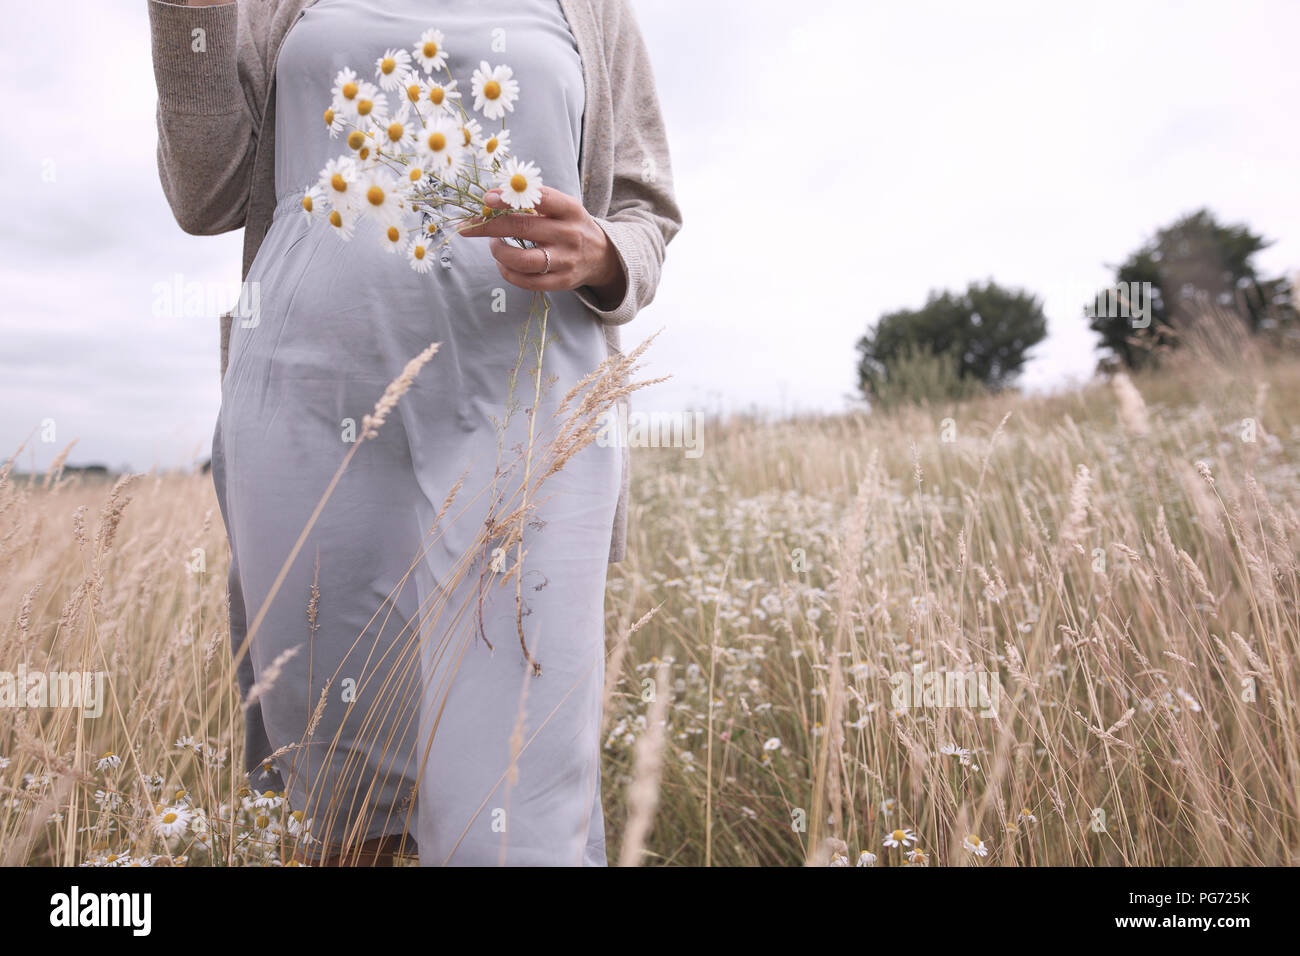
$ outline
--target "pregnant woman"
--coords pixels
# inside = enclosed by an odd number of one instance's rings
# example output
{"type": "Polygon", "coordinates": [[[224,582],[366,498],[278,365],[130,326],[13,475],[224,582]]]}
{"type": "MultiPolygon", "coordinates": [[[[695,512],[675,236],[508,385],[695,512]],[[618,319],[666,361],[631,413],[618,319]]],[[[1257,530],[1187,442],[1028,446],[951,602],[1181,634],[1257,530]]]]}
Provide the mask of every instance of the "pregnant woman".
{"type": "MultiPolygon", "coordinates": [[[[222,322],[222,404],[213,440],[212,472],[231,548],[229,622],[246,722],[245,761],[254,790],[282,792],[311,828],[298,857],[325,864],[390,862],[395,846],[417,844],[421,864],[604,865],[598,764],[606,565],[623,557],[627,489],[627,449],[594,441],[568,457],[531,502],[519,491],[537,478],[531,449],[542,446],[603,360],[618,353],[618,329],[653,298],[666,246],[681,226],[648,56],[627,0],[193,0],[187,5],[149,0],[158,105],[159,167],[165,194],[181,227],[198,235],[244,228],[245,298],[222,322]],[[430,267],[414,270],[361,228],[346,242],[323,216],[305,214],[303,199],[346,147],[321,118],[346,67],[379,84],[369,71],[398,49],[411,54],[409,84],[387,84],[392,109],[415,83],[426,103],[460,99],[467,148],[480,152],[504,120],[484,103],[518,87],[499,147],[537,164],[545,178],[533,215],[510,213],[438,234],[430,267]],[[432,341],[440,345],[376,433],[357,444],[379,396],[432,341]],[[484,63],[495,86],[467,82],[484,63]],[[435,72],[445,63],[460,88],[435,72]]],[[[504,208],[499,191],[489,191],[486,205],[504,208]]]]}

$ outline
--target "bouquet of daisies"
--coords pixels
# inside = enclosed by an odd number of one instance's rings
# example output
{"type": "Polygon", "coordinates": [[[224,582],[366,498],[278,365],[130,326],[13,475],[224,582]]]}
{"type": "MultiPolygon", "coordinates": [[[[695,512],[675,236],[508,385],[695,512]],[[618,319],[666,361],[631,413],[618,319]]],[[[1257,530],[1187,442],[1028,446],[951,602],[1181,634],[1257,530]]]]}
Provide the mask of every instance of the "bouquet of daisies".
{"type": "Polygon", "coordinates": [[[377,224],[381,243],[392,253],[404,253],[411,267],[424,274],[432,267],[438,243],[448,242],[447,229],[474,216],[490,217],[510,210],[492,210],[484,204],[484,192],[497,187],[511,210],[531,210],[540,197],[542,179],[537,165],[513,157],[505,119],[519,97],[519,86],[509,66],[481,63],[471,76],[472,110],[497,129],[490,131],[464,108],[456,79],[452,79],[440,30],[428,29],[410,50],[390,49],[376,61],[373,83],[346,67],[335,76],[331,102],[323,117],[332,138],[342,138],[348,148],[321,170],[318,182],[306,190],[301,204],[308,217],[323,217],[342,239],[348,240],[365,219],[377,224]]]}

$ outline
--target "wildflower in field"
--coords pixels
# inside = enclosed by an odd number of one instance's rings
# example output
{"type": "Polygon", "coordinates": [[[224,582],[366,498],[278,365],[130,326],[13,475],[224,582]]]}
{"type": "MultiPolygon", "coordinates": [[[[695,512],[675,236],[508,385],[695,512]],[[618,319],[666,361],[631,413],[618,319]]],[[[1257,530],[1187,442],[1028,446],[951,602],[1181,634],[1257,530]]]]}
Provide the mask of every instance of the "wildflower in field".
{"type": "Polygon", "coordinates": [[[884,840],[884,846],[893,848],[898,847],[905,847],[909,846],[916,841],[915,833],[910,829],[906,829],[900,828],[893,831],[886,836],[884,840]]]}
{"type": "Polygon", "coordinates": [[[867,867],[874,866],[878,859],[877,855],[865,850],[860,853],[856,863],[857,867],[867,867]]]}
{"type": "Polygon", "coordinates": [[[954,744],[950,743],[944,745],[940,750],[940,755],[947,755],[956,756],[964,762],[968,761],[970,755],[970,751],[964,748],[960,748],[954,744]]]}
{"type": "Polygon", "coordinates": [[[97,789],[93,796],[95,804],[104,810],[110,812],[119,808],[122,803],[122,798],[120,794],[102,789],[97,789]]]}
{"type": "Polygon", "coordinates": [[[258,793],[252,800],[251,805],[254,809],[270,810],[278,809],[283,802],[283,796],[271,790],[258,793]]]}
{"type": "Polygon", "coordinates": [[[102,771],[116,769],[121,766],[121,758],[112,752],[106,752],[96,763],[96,769],[102,771]]]}
{"type": "Polygon", "coordinates": [[[881,812],[887,816],[891,815],[897,809],[897,801],[893,798],[886,798],[881,804],[881,812]]]}
{"type": "Polygon", "coordinates": [[[765,741],[763,745],[763,750],[770,752],[779,749],[781,745],[779,738],[773,737],[765,741]]]}
{"type": "Polygon", "coordinates": [[[8,757],[0,756],[0,770],[7,769],[10,765],[11,761],[8,757]]]}
{"type": "Polygon", "coordinates": [[[987,856],[988,852],[988,847],[977,835],[971,834],[965,838],[962,845],[964,849],[978,856],[987,856]]]}
{"type": "Polygon", "coordinates": [[[304,811],[298,810],[293,812],[289,815],[287,823],[288,833],[293,836],[299,836],[304,835],[310,831],[312,824],[312,819],[305,818],[304,811]]]}
{"type": "Polygon", "coordinates": [[[908,865],[913,866],[925,866],[929,863],[928,856],[919,848],[914,848],[907,853],[908,865]]]}
{"type": "Polygon", "coordinates": [[[159,835],[166,838],[182,835],[188,827],[191,817],[190,811],[181,805],[163,808],[156,816],[154,822],[154,831],[159,835]]]}
{"type": "Polygon", "coordinates": [[[1036,823],[1039,819],[1027,808],[1023,808],[1020,812],[1020,818],[1022,822],[1031,823],[1036,823]]]}

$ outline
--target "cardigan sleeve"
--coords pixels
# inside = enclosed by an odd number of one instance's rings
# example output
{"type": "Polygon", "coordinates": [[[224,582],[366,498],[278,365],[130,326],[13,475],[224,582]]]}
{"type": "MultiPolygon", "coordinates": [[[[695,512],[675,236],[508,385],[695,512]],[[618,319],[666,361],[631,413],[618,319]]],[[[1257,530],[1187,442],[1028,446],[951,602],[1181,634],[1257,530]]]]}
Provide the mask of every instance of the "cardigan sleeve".
{"type": "Polygon", "coordinates": [[[162,189],[179,225],[187,234],[212,235],[244,227],[249,200],[257,125],[266,85],[263,51],[258,47],[258,24],[249,21],[265,15],[266,0],[244,0],[208,6],[193,6],[148,0],[153,64],[158,96],[156,116],[158,133],[157,160],[162,189]]]}
{"type": "Polygon", "coordinates": [[[629,0],[605,0],[597,4],[602,14],[605,58],[610,79],[613,137],[613,184],[608,214],[594,217],[618,251],[626,282],[623,300],[609,308],[599,301],[591,289],[583,286],[575,292],[603,323],[618,325],[628,322],[655,296],[667,244],[681,228],[681,214],[673,192],[671,167],[665,127],[659,104],[649,55],[629,0]]]}

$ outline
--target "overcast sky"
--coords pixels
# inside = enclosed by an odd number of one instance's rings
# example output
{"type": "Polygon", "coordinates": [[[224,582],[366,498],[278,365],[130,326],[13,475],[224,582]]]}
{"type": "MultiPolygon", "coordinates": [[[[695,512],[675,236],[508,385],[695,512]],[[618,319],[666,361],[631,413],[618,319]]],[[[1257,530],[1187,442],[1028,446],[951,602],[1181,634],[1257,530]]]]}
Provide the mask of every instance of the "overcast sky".
{"type": "MultiPolygon", "coordinates": [[[[1090,375],[1097,357],[1079,305],[1122,259],[1162,225],[1201,206],[1277,241],[1258,260],[1268,274],[1300,268],[1300,122],[1300,2],[1272,2],[770,2],[766,0],[635,0],[654,63],[685,227],[671,244],[657,301],[623,331],[626,345],[662,327],[649,372],[674,378],[641,397],[640,408],[839,410],[854,391],[855,341],[882,312],[921,305],[930,289],[957,289],[988,277],[1043,298],[1051,329],[1021,381],[1033,389],[1053,388],[1090,375]]],[[[0,46],[0,75],[18,112],[1,163],[0,460],[32,435],[19,467],[43,467],[72,437],[80,440],[69,461],[135,468],[191,463],[207,456],[220,398],[216,315],[154,316],[155,287],[176,277],[218,291],[239,281],[240,233],[192,238],[177,228],[157,183],[153,86],[144,0],[68,0],[8,6],[0,46]]]]}

